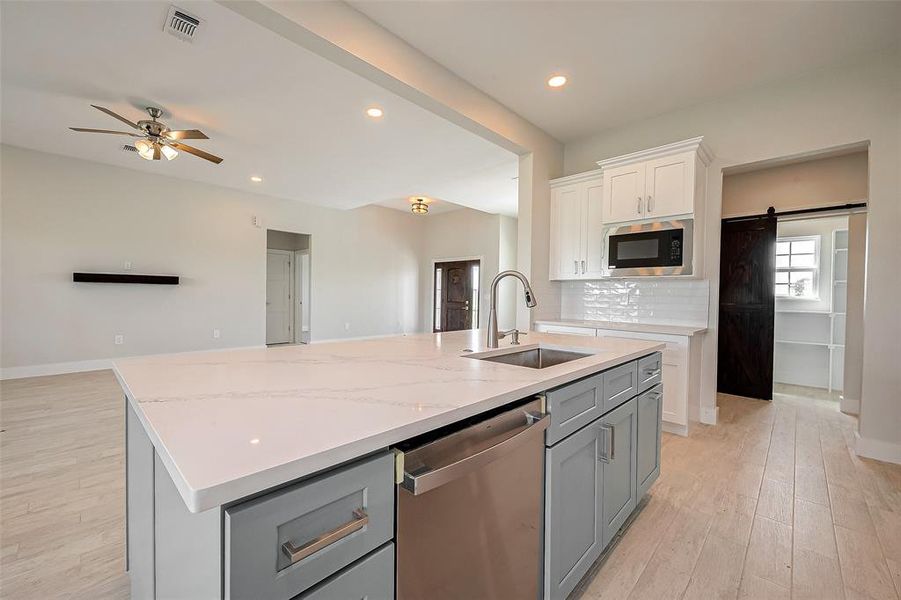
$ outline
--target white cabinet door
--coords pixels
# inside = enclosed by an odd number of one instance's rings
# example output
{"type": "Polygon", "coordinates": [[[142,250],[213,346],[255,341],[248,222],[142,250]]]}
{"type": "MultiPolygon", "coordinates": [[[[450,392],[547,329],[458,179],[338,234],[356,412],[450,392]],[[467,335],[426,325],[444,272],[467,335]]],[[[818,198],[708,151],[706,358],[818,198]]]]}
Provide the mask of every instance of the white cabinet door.
{"type": "Polygon", "coordinates": [[[663,368],[663,404],[662,419],[667,422],[682,426],[687,425],[687,400],[685,396],[685,370],[682,365],[670,364],[664,361],[663,368]]]}
{"type": "Polygon", "coordinates": [[[646,192],[645,209],[646,218],[672,216],[693,213],[694,169],[694,153],[685,153],[651,160],[645,163],[646,192]]]}
{"type": "Polygon", "coordinates": [[[583,278],[596,279],[603,276],[603,246],[604,242],[603,235],[603,180],[589,181],[584,184],[583,198],[582,257],[584,263],[583,278]]]}
{"type": "Polygon", "coordinates": [[[551,279],[576,279],[580,277],[581,271],[581,217],[582,203],[580,197],[580,188],[578,184],[552,189],[552,223],[550,239],[551,259],[551,279]]]}
{"type": "Polygon", "coordinates": [[[640,219],[644,217],[645,178],[645,162],[629,165],[612,168],[605,171],[603,195],[604,199],[603,208],[603,220],[605,224],[640,219]]]}

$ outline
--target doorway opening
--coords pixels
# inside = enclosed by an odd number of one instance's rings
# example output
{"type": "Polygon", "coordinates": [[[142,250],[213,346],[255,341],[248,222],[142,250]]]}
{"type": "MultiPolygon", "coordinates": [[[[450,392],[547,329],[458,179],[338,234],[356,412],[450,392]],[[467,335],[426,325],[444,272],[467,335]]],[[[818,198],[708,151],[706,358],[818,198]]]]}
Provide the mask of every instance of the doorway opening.
{"type": "Polygon", "coordinates": [[[446,332],[478,328],[480,315],[479,297],[480,293],[480,259],[434,262],[433,277],[433,332],[446,332]]]}
{"type": "Polygon", "coordinates": [[[310,279],[311,235],[267,229],[266,284],[266,346],[309,343],[311,335],[310,310],[310,279]]]}
{"type": "Polygon", "coordinates": [[[776,396],[807,399],[844,412],[858,413],[860,393],[846,387],[846,379],[859,379],[862,368],[862,334],[866,224],[865,203],[827,210],[789,211],[779,214],[772,210],[766,215],[722,220],[718,365],[718,392],[768,400],[776,396]]]}

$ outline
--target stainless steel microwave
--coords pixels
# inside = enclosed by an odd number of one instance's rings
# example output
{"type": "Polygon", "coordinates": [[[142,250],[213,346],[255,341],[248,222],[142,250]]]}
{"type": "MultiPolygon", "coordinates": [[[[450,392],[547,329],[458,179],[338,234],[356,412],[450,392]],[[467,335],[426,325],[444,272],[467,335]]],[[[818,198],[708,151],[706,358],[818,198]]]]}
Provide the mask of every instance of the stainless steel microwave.
{"type": "Polygon", "coordinates": [[[605,237],[608,274],[613,277],[683,275],[692,275],[692,241],[693,219],[684,219],[611,227],[605,237]]]}

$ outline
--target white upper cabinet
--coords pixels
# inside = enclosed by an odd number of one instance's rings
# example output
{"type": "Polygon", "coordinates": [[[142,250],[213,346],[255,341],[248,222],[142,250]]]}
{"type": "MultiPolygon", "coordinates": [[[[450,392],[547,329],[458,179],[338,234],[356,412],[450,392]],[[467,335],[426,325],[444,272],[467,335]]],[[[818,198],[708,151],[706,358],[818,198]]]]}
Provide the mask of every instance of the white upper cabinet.
{"type": "Polygon", "coordinates": [[[597,162],[603,171],[604,187],[602,219],[606,224],[649,219],[659,219],[680,216],[690,216],[698,210],[705,185],[706,167],[709,163],[710,156],[700,137],[597,162]]]}
{"type": "Polygon", "coordinates": [[[607,185],[603,200],[604,222],[618,222],[639,219],[643,218],[646,170],[643,162],[625,166],[612,168],[605,172],[607,185]]]}
{"type": "Polygon", "coordinates": [[[602,220],[603,182],[599,170],[588,173],[551,181],[550,268],[549,277],[553,280],[578,279],[597,279],[603,275],[603,224],[602,220]]]}

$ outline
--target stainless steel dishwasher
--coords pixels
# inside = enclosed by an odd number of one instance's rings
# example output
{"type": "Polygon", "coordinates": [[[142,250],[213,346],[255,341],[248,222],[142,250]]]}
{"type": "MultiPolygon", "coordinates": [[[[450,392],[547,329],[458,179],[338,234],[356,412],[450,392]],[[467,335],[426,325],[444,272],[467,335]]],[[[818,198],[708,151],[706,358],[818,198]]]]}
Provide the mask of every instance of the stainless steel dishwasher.
{"type": "Polygon", "coordinates": [[[538,598],[540,586],[543,506],[544,433],[549,417],[542,413],[540,400],[535,400],[468,424],[456,431],[441,431],[429,438],[414,440],[398,448],[404,452],[404,472],[397,496],[397,600],[501,600],[538,598]]]}

